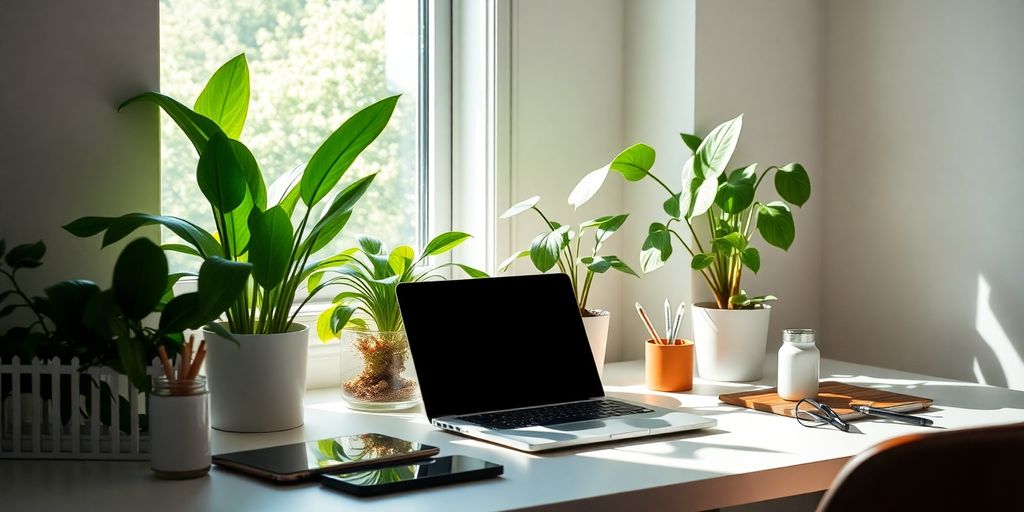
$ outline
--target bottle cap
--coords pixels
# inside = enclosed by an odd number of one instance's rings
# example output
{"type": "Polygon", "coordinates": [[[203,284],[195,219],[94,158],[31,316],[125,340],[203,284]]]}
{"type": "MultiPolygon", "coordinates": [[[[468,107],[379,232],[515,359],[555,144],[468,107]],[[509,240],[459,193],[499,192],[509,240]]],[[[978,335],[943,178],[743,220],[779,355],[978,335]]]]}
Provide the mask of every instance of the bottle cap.
{"type": "Polygon", "coordinates": [[[816,331],[813,329],[785,329],[783,332],[783,341],[789,343],[815,343],[816,331]]]}

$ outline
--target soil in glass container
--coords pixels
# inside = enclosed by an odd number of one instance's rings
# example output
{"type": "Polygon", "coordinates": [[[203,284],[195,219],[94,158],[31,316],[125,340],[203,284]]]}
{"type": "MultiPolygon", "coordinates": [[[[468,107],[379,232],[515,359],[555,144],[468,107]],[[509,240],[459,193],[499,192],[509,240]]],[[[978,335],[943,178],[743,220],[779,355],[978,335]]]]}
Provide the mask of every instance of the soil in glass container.
{"type": "Polygon", "coordinates": [[[359,375],[346,380],[342,384],[345,392],[354,399],[367,402],[403,402],[418,399],[418,390],[416,382],[402,375],[406,370],[406,364],[409,356],[408,345],[404,332],[358,332],[352,346],[363,359],[364,365],[359,375]]]}

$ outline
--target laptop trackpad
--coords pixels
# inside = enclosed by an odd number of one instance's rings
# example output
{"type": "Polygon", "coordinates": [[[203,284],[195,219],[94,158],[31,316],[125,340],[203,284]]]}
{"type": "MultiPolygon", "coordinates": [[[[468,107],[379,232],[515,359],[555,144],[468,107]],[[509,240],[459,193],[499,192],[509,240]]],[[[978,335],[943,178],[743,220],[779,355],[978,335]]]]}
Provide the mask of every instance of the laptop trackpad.
{"type": "Polygon", "coordinates": [[[541,428],[549,429],[554,431],[582,433],[587,437],[599,437],[603,436],[614,437],[618,437],[627,434],[631,434],[636,435],[649,432],[649,427],[645,425],[640,425],[618,418],[614,420],[592,420],[570,423],[554,425],[549,425],[541,428]]]}

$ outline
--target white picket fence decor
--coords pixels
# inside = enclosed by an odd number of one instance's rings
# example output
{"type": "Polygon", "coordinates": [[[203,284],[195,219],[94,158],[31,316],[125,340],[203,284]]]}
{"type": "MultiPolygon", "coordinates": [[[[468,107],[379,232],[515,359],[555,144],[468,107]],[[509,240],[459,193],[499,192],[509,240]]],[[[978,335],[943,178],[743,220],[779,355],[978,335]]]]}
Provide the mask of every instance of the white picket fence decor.
{"type": "MultiPolygon", "coordinates": [[[[90,459],[147,460],[149,456],[149,435],[139,431],[139,413],[145,413],[146,404],[145,395],[132,386],[126,377],[107,367],[93,367],[80,373],[92,376],[93,384],[87,389],[81,389],[79,363],[76,357],[63,366],[58,358],[45,363],[33,358],[31,364],[21,364],[18,357],[14,357],[10,362],[0,361],[0,398],[4,397],[0,403],[0,459],[90,459]],[[106,383],[111,390],[109,426],[102,424],[100,411],[101,393],[100,383],[106,383]],[[121,433],[120,401],[117,397],[126,398],[130,411],[130,433],[121,433]],[[41,395],[42,385],[48,378],[51,384],[52,396],[45,400],[41,395]],[[70,420],[66,423],[61,422],[61,405],[70,403],[70,420]],[[60,383],[62,376],[70,376],[69,392],[65,393],[60,383]],[[26,375],[31,384],[30,389],[23,389],[22,382],[26,375]],[[92,410],[87,412],[85,395],[90,397],[92,410]]],[[[155,359],[146,372],[151,376],[163,375],[159,360],[155,359]]]]}

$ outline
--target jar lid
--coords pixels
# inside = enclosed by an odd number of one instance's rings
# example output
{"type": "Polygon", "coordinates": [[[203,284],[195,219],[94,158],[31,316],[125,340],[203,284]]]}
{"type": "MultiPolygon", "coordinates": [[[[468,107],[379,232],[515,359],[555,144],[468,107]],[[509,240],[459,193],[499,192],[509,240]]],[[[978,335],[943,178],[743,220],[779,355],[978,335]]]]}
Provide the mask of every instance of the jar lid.
{"type": "Polygon", "coordinates": [[[815,343],[816,331],[813,329],[785,329],[783,332],[783,341],[789,343],[815,343]]]}

